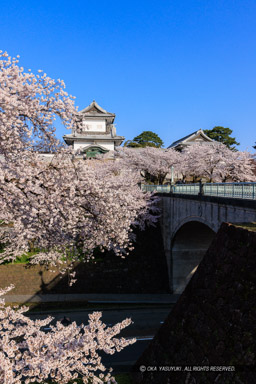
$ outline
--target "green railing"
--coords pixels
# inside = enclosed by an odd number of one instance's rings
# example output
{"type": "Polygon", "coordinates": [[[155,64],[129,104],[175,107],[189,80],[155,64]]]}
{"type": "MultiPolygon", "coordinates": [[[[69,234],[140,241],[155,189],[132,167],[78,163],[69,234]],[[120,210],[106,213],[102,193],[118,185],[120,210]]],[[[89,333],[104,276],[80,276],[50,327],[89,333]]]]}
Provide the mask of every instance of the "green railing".
{"type": "Polygon", "coordinates": [[[193,184],[177,184],[172,186],[172,192],[174,193],[185,194],[189,194],[196,195],[200,193],[200,185],[199,183],[195,183],[193,184]]]}
{"type": "Polygon", "coordinates": [[[164,185],[142,185],[142,191],[165,193],[184,194],[195,195],[202,194],[200,195],[215,196],[244,199],[256,200],[256,183],[252,182],[247,182],[243,183],[202,183],[186,184],[164,185]]]}
{"type": "Polygon", "coordinates": [[[166,184],[167,185],[152,185],[142,184],[141,187],[142,190],[146,192],[155,192],[166,193],[170,193],[171,191],[171,186],[166,184]]]}

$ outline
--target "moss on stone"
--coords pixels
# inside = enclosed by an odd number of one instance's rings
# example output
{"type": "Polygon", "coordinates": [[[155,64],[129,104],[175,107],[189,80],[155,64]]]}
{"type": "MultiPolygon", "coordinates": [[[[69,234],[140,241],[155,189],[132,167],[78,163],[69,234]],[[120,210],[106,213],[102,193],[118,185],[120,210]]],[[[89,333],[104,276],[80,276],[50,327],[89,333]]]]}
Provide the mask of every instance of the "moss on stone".
{"type": "Polygon", "coordinates": [[[246,223],[248,222],[243,222],[239,223],[234,223],[233,225],[240,228],[247,229],[245,230],[256,232],[256,222],[246,223]]]}

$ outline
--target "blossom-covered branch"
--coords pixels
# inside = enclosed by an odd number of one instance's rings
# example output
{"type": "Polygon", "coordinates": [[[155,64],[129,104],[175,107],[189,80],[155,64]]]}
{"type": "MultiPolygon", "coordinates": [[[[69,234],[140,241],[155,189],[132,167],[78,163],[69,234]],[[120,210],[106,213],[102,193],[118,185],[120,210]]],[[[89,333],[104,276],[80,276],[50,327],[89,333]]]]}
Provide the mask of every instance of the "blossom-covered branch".
{"type": "MultiPolygon", "coordinates": [[[[126,319],[112,327],[108,327],[101,320],[101,312],[95,312],[89,315],[88,325],[78,325],[74,322],[66,327],[61,322],[51,325],[53,318],[49,317],[43,320],[32,320],[23,314],[29,309],[25,307],[16,310],[8,306],[6,308],[3,298],[0,302],[0,382],[4,384],[28,384],[34,381],[44,383],[51,378],[52,382],[64,384],[79,377],[83,379],[83,383],[117,383],[101,362],[100,351],[111,355],[134,343],[136,340],[116,337],[123,329],[131,324],[131,319],[126,319]],[[47,325],[48,330],[44,330],[47,325]]],[[[0,288],[0,297],[9,291],[12,287],[2,290],[0,288]]]]}

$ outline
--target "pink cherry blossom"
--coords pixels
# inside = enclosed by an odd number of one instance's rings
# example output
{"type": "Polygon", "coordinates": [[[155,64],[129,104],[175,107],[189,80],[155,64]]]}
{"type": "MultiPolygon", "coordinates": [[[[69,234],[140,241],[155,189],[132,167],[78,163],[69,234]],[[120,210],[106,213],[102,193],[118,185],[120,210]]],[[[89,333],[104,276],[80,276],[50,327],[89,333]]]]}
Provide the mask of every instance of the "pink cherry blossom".
{"type": "Polygon", "coordinates": [[[196,178],[204,177],[211,182],[240,181],[255,181],[256,179],[253,169],[252,155],[245,151],[243,152],[230,150],[227,146],[219,142],[213,142],[211,143],[196,143],[185,148],[182,153],[183,159],[183,172],[188,176],[192,176],[196,178]]]}
{"type": "MultiPolygon", "coordinates": [[[[0,382],[4,384],[28,384],[32,382],[44,383],[50,378],[55,382],[64,384],[78,377],[82,377],[84,383],[117,383],[111,373],[111,369],[108,373],[102,362],[98,351],[110,354],[120,351],[127,346],[133,344],[136,340],[116,337],[124,328],[131,324],[131,319],[126,319],[112,327],[108,327],[101,320],[101,312],[95,312],[89,315],[88,325],[78,325],[74,322],[67,326],[62,325],[60,321],[51,326],[53,318],[49,317],[43,320],[32,320],[23,314],[29,309],[25,307],[17,309],[6,306],[2,298],[0,304],[0,382]],[[47,326],[49,331],[43,330],[47,326]]],[[[12,288],[12,285],[6,289],[0,289],[0,297],[12,288]]]]}
{"type": "MultiPolygon", "coordinates": [[[[0,53],[0,188],[1,218],[5,224],[4,230],[1,234],[1,242],[6,243],[0,262],[11,260],[32,249],[37,249],[37,254],[32,258],[31,263],[41,263],[59,268],[61,273],[69,272],[70,284],[75,283],[73,263],[78,260],[85,261],[92,257],[94,248],[113,249],[118,255],[124,255],[132,246],[134,225],[143,228],[146,222],[152,223],[156,221],[154,199],[148,194],[143,193],[137,186],[137,176],[133,173],[126,174],[113,162],[98,161],[94,162],[78,160],[73,151],[60,146],[54,135],[54,122],[58,116],[68,129],[79,128],[79,121],[73,98],[64,91],[64,83],[60,80],[54,80],[43,74],[26,73],[23,68],[18,66],[18,59],[9,57],[7,53],[0,53]],[[35,149],[46,147],[55,155],[47,162],[35,149]]],[[[4,306],[4,301],[0,300],[0,382],[6,384],[29,383],[35,381],[43,383],[50,378],[58,383],[65,383],[82,375],[84,383],[116,382],[109,372],[105,376],[105,368],[97,351],[111,354],[136,341],[116,338],[120,331],[132,322],[128,318],[112,327],[108,327],[100,321],[101,313],[90,314],[88,325],[77,326],[74,322],[66,327],[57,321],[55,326],[51,325],[52,318],[32,321],[24,315],[26,308],[16,309],[4,306]],[[41,328],[50,325],[50,332],[46,332],[41,328]]],[[[0,291],[0,295],[5,294],[11,287],[0,291]]]]}

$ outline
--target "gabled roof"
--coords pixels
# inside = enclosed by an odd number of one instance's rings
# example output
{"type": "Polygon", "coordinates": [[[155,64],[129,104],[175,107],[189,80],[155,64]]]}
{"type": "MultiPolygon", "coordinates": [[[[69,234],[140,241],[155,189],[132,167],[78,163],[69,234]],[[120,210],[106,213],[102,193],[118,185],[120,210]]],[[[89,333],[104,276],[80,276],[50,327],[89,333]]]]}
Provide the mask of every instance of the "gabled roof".
{"type": "Polygon", "coordinates": [[[88,106],[79,112],[82,114],[85,114],[90,113],[90,115],[96,115],[103,114],[108,116],[112,116],[115,117],[115,114],[109,112],[105,110],[101,107],[98,104],[94,99],[93,102],[88,106]]]}
{"type": "Polygon", "coordinates": [[[184,146],[189,144],[192,142],[197,141],[195,140],[200,137],[204,140],[203,141],[209,142],[213,142],[214,140],[209,137],[204,133],[202,129],[199,129],[199,130],[192,133],[172,143],[168,148],[173,148],[184,145],[184,146]]]}

